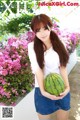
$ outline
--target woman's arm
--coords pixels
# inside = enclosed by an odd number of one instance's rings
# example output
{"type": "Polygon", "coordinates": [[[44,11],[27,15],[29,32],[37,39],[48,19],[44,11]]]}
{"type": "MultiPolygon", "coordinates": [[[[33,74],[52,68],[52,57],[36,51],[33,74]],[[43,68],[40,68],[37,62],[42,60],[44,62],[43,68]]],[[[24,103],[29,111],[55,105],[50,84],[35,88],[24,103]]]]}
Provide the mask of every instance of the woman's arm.
{"type": "Polygon", "coordinates": [[[66,67],[62,66],[60,66],[60,73],[64,81],[65,87],[65,91],[64,92],[59,95],[61,95],[65,96],[70,90],[70,87],[68,77],[67,71],[66,67]]]}
{"type": "Polygon", "coordinates": [[[44,84],[43,79],[44,81],[44,75],[42,69],[38,68],[35,73],[37,80],[38,84],[40,88],[41,93],[43,93],[45,91],[44,88],[44,84]]]}

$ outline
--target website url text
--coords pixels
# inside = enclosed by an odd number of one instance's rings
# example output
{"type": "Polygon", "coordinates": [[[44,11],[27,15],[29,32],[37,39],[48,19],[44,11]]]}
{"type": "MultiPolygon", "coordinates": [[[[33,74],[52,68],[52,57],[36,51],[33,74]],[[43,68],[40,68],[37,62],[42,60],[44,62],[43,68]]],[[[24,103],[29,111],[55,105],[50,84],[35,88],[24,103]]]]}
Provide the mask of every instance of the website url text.
{"type": "Polygon", "coordinates": [[[61,1],[59,2],[38,2],[38,6],[80,6],[80,4],[77,2],[64,2],[66,1],[62,2],[61,1]]]}

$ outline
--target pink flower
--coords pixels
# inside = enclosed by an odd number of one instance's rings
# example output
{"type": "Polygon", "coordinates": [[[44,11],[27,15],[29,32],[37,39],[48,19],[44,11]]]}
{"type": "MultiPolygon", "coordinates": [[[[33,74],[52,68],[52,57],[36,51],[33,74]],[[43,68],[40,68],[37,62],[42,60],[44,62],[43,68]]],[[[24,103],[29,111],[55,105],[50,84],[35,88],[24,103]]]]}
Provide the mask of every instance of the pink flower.
{"type": "Polygon", "coordinates": [[[32,41],[34,40],[35,34],[34,32],[30,31],[29,31],[25,34],[29,37],[27,37],[27,41],[31,42],[32,41]]]}
{"type": "Polygon", "coordinates": [[[2,106],[5,106],[6,104],[2,102],[0,102],[1,107],[2,106]]]}
{"type": "Polygon", "coordinates": [[[7,84],[6,83],[3,79],[2,84],[3,85],[7,84]]]}
{"type": "Polygon", "coordinates": [[[0,64],[5,60],[4,55],[5,54],[0,54],[0,64]]]}
{"type": "Polygon", "coordinates": [[[22,90],[23,93],[26,93],[26,90],[22,90]]]}
{"type": "Polygon", "coordinates": [[[21,42],[18,38],[17,41],[15,41],[10,45],[16,48],[18,48],[21,43],[21,42]]]}
{"type": "Polygon", "coordinates": [[[16,106],[16,103],[15,102],[11,102],[11,106],[16,106]]]}
{"type": "Polygon", "coordinates": [[[0,93],[3,97],[5,94],[4,88],[0,86],[0,93]]]}
{"type": "Polygon", "coordinates": [[[16,37],[12,37],[8,39],[8,45],[12,45],[12,43],[17,41],[17,38],[16,37]]]}
{"type": "Polygon", "coordinates": [[[17,97],[19,95],[17,91],[16,90],[15,94],[17,97]]]}
{"type": "Polygon", "coordinates": [[[20,70],[21,68],[20,60],[18,59],[14,60],[13,61],[13,69],[16,70],[20,70]]]}
{"type": "Polygon", "coordinates": [[[5,69],[4,68],[1,72],[3,76],[6,76],[8,73],[9,72],[5,69]]]}
{"type": "Polygon", "coordinates": [[[12,75],[14,74],[13,70],[9,70],[9,74],[12,75]]]}
{"type": "Polygon", "coordinates": [[[10,98],[10,94],[11,96],[10,92],[7,92],[6,94],[7,98],[10,98]]]}
{"type": "Polygon", "coordinates": [[[15,93],[16,91],[16,89],[12,88],[12,92],[15,93]]]}
{"type": "Polygon", "coordinates": [[[30,31],[29,31],[25,33],[20,36],[19,39],[27,42],[27,44],[32,41],[34,40],[35,34],[34,32],[30,31]]]}
{"type": "Polygon", "coordinates": [[[27,48],[28,44],[27,40],[21,40],[21,44],[19,45],[22,45],[24,49],[27,48]]]}

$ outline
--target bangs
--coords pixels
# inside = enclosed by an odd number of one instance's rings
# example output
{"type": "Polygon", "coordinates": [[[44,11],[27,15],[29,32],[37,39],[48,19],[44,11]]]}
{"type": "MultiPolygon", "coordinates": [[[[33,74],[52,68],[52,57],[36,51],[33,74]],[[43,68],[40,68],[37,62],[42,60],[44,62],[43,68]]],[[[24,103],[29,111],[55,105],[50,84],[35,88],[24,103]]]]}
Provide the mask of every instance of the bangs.
{"type": "Polygon", "coordinates": [[[47,16],[43,14],[39,14],[41,15],[36,15],[32,20],[31,25],[31,29],[35,32],[39,30],[40,30],[41,27],[48,27],[46,26],[52,27],[53,25],[51,21],[48,16],[47,16]]]}
{"type": "Polygon", "coordinates": [[[38,21],[34,22],[33,31],[36,32],[42,28],[40,27],[45,27],[49,24],[47,22],[43,21],[39,20],[41,21],[37,20],[38,21]]]}

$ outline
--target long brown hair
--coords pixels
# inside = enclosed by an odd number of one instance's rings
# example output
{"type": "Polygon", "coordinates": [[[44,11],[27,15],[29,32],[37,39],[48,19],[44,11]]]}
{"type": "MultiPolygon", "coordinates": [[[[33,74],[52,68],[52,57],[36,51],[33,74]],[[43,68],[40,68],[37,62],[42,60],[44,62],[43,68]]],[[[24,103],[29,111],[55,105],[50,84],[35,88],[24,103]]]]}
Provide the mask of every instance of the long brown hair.
{"type": "MultiPolygon", "coordinates": [[[[68,62],[69,58],[68,52],[67,51],[63,44],[56,33],[53,31],[52,30],[50,34],[50,38],[52,45],[53,49],[58,53],[60,60],[60,65],[62,66],[66,66],[68,62]]],[[[40,27],[41,23],[45,26],[49,26],[50,28],[54,25],[53,24],[51,20],[48,16],[44,14],[39,14],[41,15],[37,15],[32,19],[31,26],[32,30],[36,33],[36,31],[40,29],[41,25],[40,27]]],[[[43,69],[44,65],[44,49],[43,45],[44,43],[39,39],[35,36],[34,41],[34,50],[36,54],[37,61],[41,69],[43,69]]],[[[45,44],[44,46],[46,47],[45,44]]]]}

